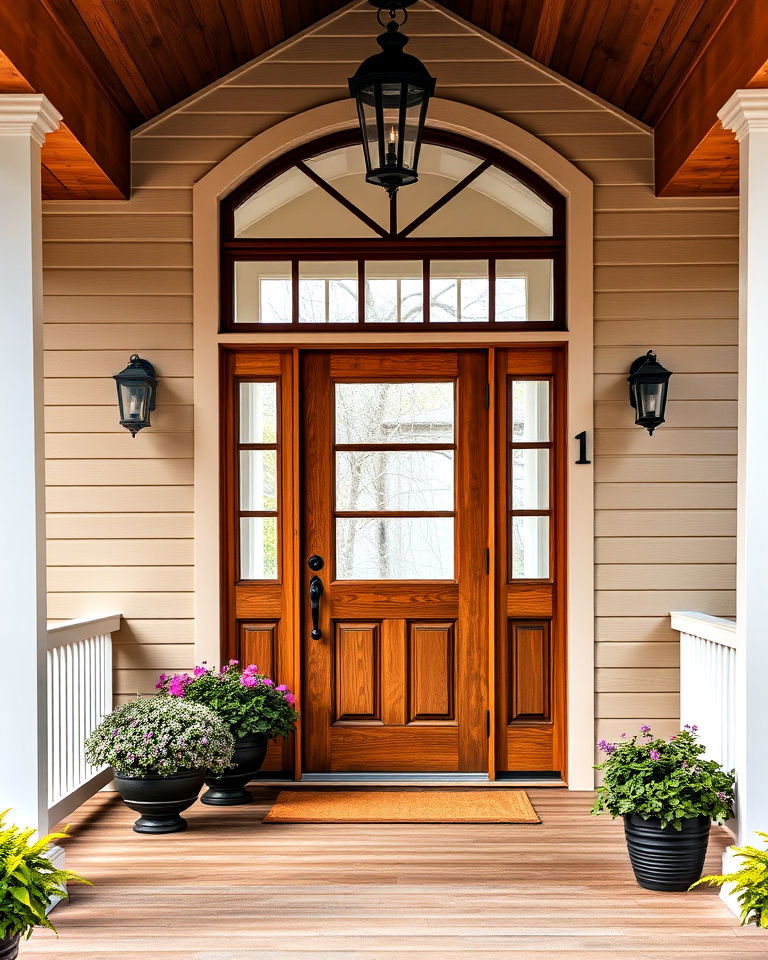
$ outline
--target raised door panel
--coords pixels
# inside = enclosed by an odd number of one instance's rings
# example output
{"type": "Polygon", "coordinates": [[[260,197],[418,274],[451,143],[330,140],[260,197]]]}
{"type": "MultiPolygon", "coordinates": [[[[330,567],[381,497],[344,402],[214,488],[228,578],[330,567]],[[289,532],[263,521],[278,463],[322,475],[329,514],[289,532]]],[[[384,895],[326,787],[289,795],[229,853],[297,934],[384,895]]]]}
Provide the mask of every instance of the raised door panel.
{"type": "Polygon", "coordinates": [[[380,721],[381,657],[380,626],[378,622],[361,623],[337,622],[334,629],[334,722],[380,721]]]}
{"type": "Polygon", "coordinates": [[[551,719],[550,665],[550,631],[548,622],[514,622],[509,624],[510,686],[510,702],[508,708],[508,723],[536,721],[547,722],[551,719]]]}
{"type": "Polygon", "coordinates": [[[429,721],[455,721],[455,665],[454,644],[455,630],[453,622],[409,623],[407,660],[408,678],[408,722],[429,721]]]}
{"type": "Polygon", "coordinates": [[[256,664],[261,672],[271,677],[275,676],[278,672],[277,653],[277,622],[241,623],[239,658],[242,664],[256,664]]]}

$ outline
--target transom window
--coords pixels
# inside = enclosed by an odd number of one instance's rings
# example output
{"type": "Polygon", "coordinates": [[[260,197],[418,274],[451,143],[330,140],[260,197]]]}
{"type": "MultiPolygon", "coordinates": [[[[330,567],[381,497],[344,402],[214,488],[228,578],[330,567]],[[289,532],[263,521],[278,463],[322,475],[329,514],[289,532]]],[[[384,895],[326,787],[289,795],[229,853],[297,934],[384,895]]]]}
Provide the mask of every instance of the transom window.
{"type": "Polygon", "coordinates": [[[564,199],[527,168],[499,152],[444,132],[426,131],[418,183],[388,197],[385,191],[366,183],[362,150],[353,131],[345,131],[282,156],[236,190],[222,204],[221,326],[223,330],[282,330],[310,325],[317,330],[410,328],[503,327],[518,329],[564,329],[564,199]]]}

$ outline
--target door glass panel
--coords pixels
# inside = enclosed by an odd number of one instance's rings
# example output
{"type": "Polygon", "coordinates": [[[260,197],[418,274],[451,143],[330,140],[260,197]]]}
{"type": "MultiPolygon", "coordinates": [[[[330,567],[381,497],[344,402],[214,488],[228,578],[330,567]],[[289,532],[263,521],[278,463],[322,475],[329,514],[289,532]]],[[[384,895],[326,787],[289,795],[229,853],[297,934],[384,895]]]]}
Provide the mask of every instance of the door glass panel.
{"type": "Polygon", "coordinates": [[[277,517],[240,517],[240,579],[247,580],[277,579],[277,517]]]}
{"type": "Polygon", "coordinates": [[[292,323],[291,263],[286,261],[267,262],[257,261],[236,261],[235,266],[235,323],[292,323]]]}
{"type": "Polygon", "coordinates": [[[488,322],[490,306],[489,301],[488,266],[487,261],[433,261],[430,265],[430,321],[434,323],[457,322],[488,322]]]}
{"type": "Polygon", "coordinates": [[[273,511],[277,509],[277,455],[275,450],[240,450],[240,511],[273,511]]]}
{"type": "Polygon", "coordinates": [[[401,510],[416,511],[454,510],[454,455],[452,450],[438,451],[339,451],[336,455],[336,508],[341,511],[401,510]]]}
{"type": "Polygon", "coordinates": [[[512,508],[516,510],[545,510],[549,508],[549,449],[526,449],[514,448],[512,452],[512,508]]]}
{"type": "Polygon", "coordinates": [[[336,521],[336,579],[391,580],[454,579],[454,519],[450,517],[414,517],[339,517],[336,521]]]}
{"type": "Polygon", "coordinates": [[[497,322],[551,322],[553,318],[553,261],[546,259],[540,260],[496,260],[496,288],[495,317],[497,322]]]}
{"type": "Polygon", "coordinates": [[[299,323],[358,323],[358,268],[356,262],[302,262],[299,266],[299,323]]]}
{"type": "Polygon", "coordinates": [[[244,382],[239,385],[239,423],[240,443],[275,443],[277,438],[277,413],[276,404],[277,386],[275,382],[244,382]]]}
{"type": "Polygon", "coordinates": [[[511,385],[511,418],[510,439],[514,442],[545,442],[549,440],[549,424],[550,420],[549,403],[550,384],[548,380],[512,380],[511,385]]]}
{"type": "Polygon", "coordinates": [[[338,383],[335,387],[335,408],[336,442],[345,444],[418,443],[453,443],[454,429],[454,383],[420,382],[416,383],[338,383]]]}
{"type": "Polygon", "coordinates": [[[423,271],[421,261],[370,261],[365,264],[365,323],[419,323],[423,321],[423,271]]]}
{"type": "Polygon", "coordinates": [[[510,542],[511,574],[512,579],[545,579],[549,577],[549,516],[513,516],[511,519],[510,542]]]}

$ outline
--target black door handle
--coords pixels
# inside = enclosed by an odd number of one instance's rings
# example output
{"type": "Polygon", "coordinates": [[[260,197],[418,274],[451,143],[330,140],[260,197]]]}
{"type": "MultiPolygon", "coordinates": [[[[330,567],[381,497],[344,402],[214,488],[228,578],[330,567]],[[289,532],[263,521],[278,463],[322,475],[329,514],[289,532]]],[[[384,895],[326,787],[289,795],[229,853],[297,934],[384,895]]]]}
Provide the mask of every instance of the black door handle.
{"type": "Polygon", "coordinates": [[[312,639],[317,640],[321,639],[322,633],[319,627],[320,606],[320,602],[323,592],[323,585],[319,576],[315,575],[310,579],[309,586],[309,593],[311,608],[312,625],[311,635],[312,639]]]}

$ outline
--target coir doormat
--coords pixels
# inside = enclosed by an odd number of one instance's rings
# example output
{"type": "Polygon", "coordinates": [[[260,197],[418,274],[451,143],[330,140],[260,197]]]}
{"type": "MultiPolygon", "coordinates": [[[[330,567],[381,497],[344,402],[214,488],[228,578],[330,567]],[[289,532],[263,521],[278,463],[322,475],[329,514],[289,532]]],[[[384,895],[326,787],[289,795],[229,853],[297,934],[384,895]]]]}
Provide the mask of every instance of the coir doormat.
{"type": "Polygon", "coordinates": [[[484,788],[472,791],[427,790],[421,791],[392,790],[382,791],[315,791],[305,790],[281,791],[265,819],[265,823],[533,823],[541,823],[526,792],[521,790],[484,788]]]}

